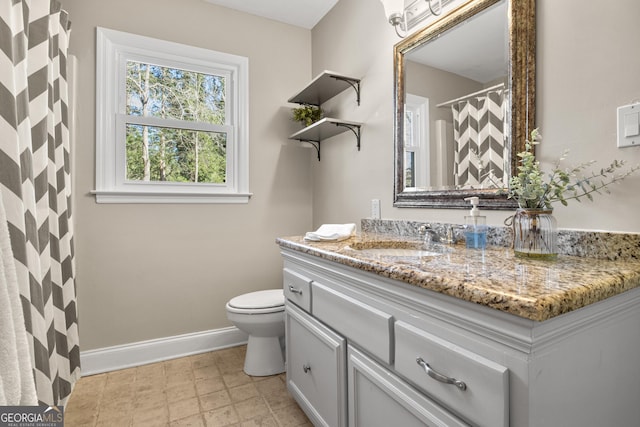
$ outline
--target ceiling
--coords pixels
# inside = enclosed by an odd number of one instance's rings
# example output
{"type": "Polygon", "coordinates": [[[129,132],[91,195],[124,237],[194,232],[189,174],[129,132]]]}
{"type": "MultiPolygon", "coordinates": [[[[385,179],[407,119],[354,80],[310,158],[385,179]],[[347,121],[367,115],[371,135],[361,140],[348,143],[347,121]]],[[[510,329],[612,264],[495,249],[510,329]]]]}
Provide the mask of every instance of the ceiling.
{"type": "Polygon", "coordinates": [[[204,0],[207,2],[255,15],[282,22],[304,28],[309,29],[313,28],[331,9],[339,0],[204,0]]]}
{"type": "Polygon", "coordinates": [[[417,49],[410,52],[408,56],[410,60],[463,76],[482,83],[486,83],[507,75],[508,71],[509,48],[508,27],[508,6],[506,1],[497,4],[482,12],[465,22],[455,27],[455,31],[449,31],[417,49]]]}

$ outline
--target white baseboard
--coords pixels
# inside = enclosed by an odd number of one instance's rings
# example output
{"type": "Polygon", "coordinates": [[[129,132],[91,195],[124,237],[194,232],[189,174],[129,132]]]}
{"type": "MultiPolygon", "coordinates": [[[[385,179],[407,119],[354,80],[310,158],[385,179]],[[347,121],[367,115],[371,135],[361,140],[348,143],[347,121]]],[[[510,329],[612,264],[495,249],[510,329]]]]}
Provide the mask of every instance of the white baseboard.
{"type": "Polygon", "coordinates": [[[80,353],[81,367],[82,376],[97,374],[171,359],[246,344],[248,335],[235,327],[229,327],[220,329],[187,334],[98,349],[85,351],[80,353]]]}

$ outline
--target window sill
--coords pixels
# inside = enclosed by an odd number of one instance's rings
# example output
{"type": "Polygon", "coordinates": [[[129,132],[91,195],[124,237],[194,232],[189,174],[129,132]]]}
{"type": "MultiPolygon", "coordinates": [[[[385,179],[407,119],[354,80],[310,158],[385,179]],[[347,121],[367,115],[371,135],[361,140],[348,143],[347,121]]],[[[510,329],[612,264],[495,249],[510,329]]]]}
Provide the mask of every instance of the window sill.
{"type": "Polygon", "coordinates": [[[216,194],[203,192],[144,192],[122,191],[94,190],[89,193],[96,196],[96,203],[144,204],[239,204],[248,203],[252,193],[232,193],[226,194],[220,193],[216,194]]]}

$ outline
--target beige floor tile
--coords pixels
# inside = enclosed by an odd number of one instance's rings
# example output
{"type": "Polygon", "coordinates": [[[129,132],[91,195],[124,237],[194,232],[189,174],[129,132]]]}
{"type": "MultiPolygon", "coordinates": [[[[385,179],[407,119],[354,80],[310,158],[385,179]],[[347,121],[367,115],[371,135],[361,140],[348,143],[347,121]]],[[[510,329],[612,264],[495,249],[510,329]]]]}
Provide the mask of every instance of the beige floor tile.
{"type": "Polygon", "coordinates": [[[188,399],[169,403],[169,419],[173,421],[190,416],[195,415],[200,413],[200,408],[198,399],[195,397],[193,397],[188,399]]]}
{"type": "Polygon", "coordinates": [[[259,417],[244,421],[240,425],[243,427],[279,427],[278,423],[272,415],[268,414],[269,415],[259,416],[259,417]]]}
{"type": "Polygon", "coordinates": [[[192,373],[192,362],[187,358],[178,358],[180,359],[175,359],[164,362],[165,374],[169,376],[174,375],[185,373],[192,373]]]}
{"type": "Polygon", "coordinates": [[[276,418],[282,427],[291,427],[303,425],[308,423],[308,419],[304,413],[299,407],[300,406],[294,404],[286,407],[276,409],[272,410],[276,418]]]}
{"type": "Polygon", "coordinates": [[[131,383],[135,381],[135,373],[137,368],[129,368],[121,370],[109,372],[107,375],[106,384],[108,386],[114,384],[124,384],[131,383]]]}
{"type": "Polygon", "coordinates": [[[236,403],[233,405],[235,408],[241,421],[252,419],[261,416],[265,415],[270,414],[269,408],[266,404],[262,397],[256,397],[251,399],[236,403]]]}
{"type": "Polygon", "coordinates": [[[313,427],[287,391],[284,374],[265,377],[251,377],[242,372],[246,346],[242,346],[106,373],[80,378],[65,409],[65,427],[121,426],[146,427],[186,426],[205,427],[258,426],[275,427],[297,426],[313,427]]]}
{"type": "MultiPolygon", "coordinates": [[[[100,395],[96,394],[75,394],[76,397],[73,399],[69,399],[69,401],[65,408],[65,411],[71,411],[80,413],[85,412],[96,412],[100,401],[100,395]]],[[[74,390],[74,393],[77,393],[77,390],[74,390]]]]}
{"type": "Polygon", "coordinates": [[[187,399],[188,398],[196,398],[196,392],[195,385],[192,381],[179,384],[167,387],[166,392],[167,399],[169,402],[173,402],[187,399]]]}
{"type": "Polygon", "coordinates": [[[203,411],[207,411],[230,405],[231,403],[231,399],[228,391],[226,390],[222,390],[208,394],[199,396],[201,408],[203,411]]]}
{"type": "Polygon", "coordinates": [[[98,413],[96,412],[78,412],[73,409],[65,408],[64,423],[66,427],[84,427],[93,426],[97,423],[98,413]]]}
{"type": "Polygon", "coordinates": [[[254,383],[247,383],[249,384],[242,385],[237,387],[229,388],[229,392],[232,402],[238,402],[250,399],[251,398],[258,397],[259,395],[258,389],[254,383]]]}
{"type": "Polygon", "coordinates": [[[241,385],[247,384],[252,382],[251,377],[247,375],[244,372],[240,371],[238,372],[234,372],[221,375],[224,382],[227,387],[232,388],[241,385]]]}
{"type": "Polygon", "coordinates": [[[133,411],[143,411],[153,409],[162,406],[166,407],[168,402],[166,396],[165,391],[161,389],[162,390],[154,390],[150,392],[146,393],[137,393],[134,400],[133,405],[133,411]]]}
{"type": "Polygon", "coordinates": [[[179,420],[173,421],[169,424],[172,427],[205,427],[205,424],[203,420],[203,416],[201,414],[197,414],[189,417],[184,418],[179,420]]]}
{"type": "Polygon", "coordinates": [[[236,347],[232,347],[224,349],[223,349],[212,353],[212,358],[218,363],[224,362],[232,358],[236,357],[240,354],[236,347]]]}
{"type": "Polygon", "coordinates": [[[164,364],[160,362],[161,363],[156,363],[144,365],[140,366],[136,368],[136,379],[154,377],[162,377],[165,375],[165,371],[164,364]]]}
{"type": "Polygon", "coordinates": [[[187,382],[195,382],[194,372],[190,369],[187,371],[177,371],[173,372],[173,371],[167,373],[165,379],[166,385],[170,387],[170,386],[180,384],[187,382]]]}
{"type": "Polygon", "coordinates": [[[200,379],[219,378],[221,374],[216,365],[212,364],[207,366],[196,368],[193,371],[196,380],[200,379]]]}
{"type": "Polygon", "coordinates": [[[263,394],[268,394],[276,392],[286,391],[286,384],[281,380],[279,376],[271,376],[262,381],[254,383],[262,395],[263,394]]]}
{"type": "Polygon", "coordinates": [[[207,427],[218,427],[229,426],[238,423],[239,419],[237,414],[233,406],[227,406],[221,408],[215,409],[204,413],[205,422],[207,427]]]}
{"type": "Polygon", "coordinates": [[[96,426],[102,427],[125,426],[130,425],[132,418],[132,413],[121,413],[103,412],[101,411],[98,416],[98,420],[96,426]]]}
{"type": "Polygon", "coordinates": [[[74,388],[74,393],[76,390],[79,394],[96,393],[102,393],[107,381],[107,374],[97,374],[99,375],[94,375],[82,377],[82,381],[77,382],[74,388]]]}
{"type": "Polygon", "coordinates": [[[211,353],[205,353],[193,356],[192,363],[194,369],[196,369],[214,365],[215,366],[217,360],[215,356],[211,353]]]}
{"type": "Polygon", "coordinates": [[[165,378],[163,377],[149,377],[147,378],[137,379],[133,386],[135,393],[138,394],[148,393],[156,391],[165,389],[166,385],[165,378]]]}
{"type": "Polygon", "coordinates": [[[272,409],[276,409],[292,405],[296,405],[296,403],[292,396],[285,390],[285,391],[263,395],[264,398],[267,403],[272,409]]]}
{"type": "Polygon", "coordinates": [[[210,378],[208,379],[196,380],[196,390],[198,395],[203,395],[222,390],[225,388],[225,382],[220,378],[210,378]]]}
{"type": "Polygon", "coordinates": [[[167,422],[163,422],[159,420],[155,419],[151,419],[147,420],[141,421],[136,422],[135,420],[132,424],[132,427],[167,427],[171,425],[167,422]]]}
{"type": "Polygon", "coordinates": [[[100,401],[99,412],[102,413],[102,412],[116,414],[121,413],[128,413],[133,411],[133,398],[127,397],[116,396],[114,397],[110,396],[106,396],[100,401]]]}
{"type": "Polygon", "coordinates": [[[217,364],[218,368],[222,375],[224,375],[236,373],[244,373],[243,368],[244,370],[244,363],[227,363],[223,364],[217,364]]]}
{"type": "Polygon", "coordinates": [[[135,410],[132,417],[132,426],[136,427],[143,426],[154,426],[152,425],[165,426],[169,424],[169,412],[168,407],[166,405],[138,410],[135,410]]]}

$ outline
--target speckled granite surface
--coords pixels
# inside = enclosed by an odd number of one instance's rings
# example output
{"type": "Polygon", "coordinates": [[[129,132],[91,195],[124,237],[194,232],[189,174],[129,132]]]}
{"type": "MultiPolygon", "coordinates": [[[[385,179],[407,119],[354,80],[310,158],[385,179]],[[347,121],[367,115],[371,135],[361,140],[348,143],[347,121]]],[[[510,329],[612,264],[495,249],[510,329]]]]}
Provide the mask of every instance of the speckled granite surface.
{"type": "MultiPolygon", "coordinates": [[[[559,229],[558,234],[558,250],[559,254],[602,259],[617,260],[640,260],[640,233],[621,233],[567,230],[559,229]]],[[[362,232],[390,234],[413,237],[417,236],[419,227],[426,222],[394,220],[382,220],[362,219],[361,224],[362,232]]],[[[511,247],[512,241],[512,228],[503,226],[488,226],[487,245],[511,247]]],[[[445,235],[447,226],[452,226],[457,241],[463,241],[463,231],[459,224],[429,223],[433,229],[443,236],[445,235]]]]}
{"type": "Polygon", "coordinates": [[[302,252],[413,285],[482,305],[536,321],[543,321],[605,299],[640,286],[640,263],[634,250],[624,251],[625,255],[609,259],[561,255],[554,261],[516,258],[510,248],[502,246],[490,246],[484,250],[467,249],[462,245],[432,245],[428,249],[438,255],[416,256],[389,256],[366,250],[357,250],[352,247],[380,246],[377,241],[391,242],[384,246],[393,246],[399,241],[422,242],[403,235],[400,229],[392,235],[379,232],[364,232],[357,236],[341,242],[306,242],[301,236],[278,238],[277,242],[280,246],[302,252]]]}

